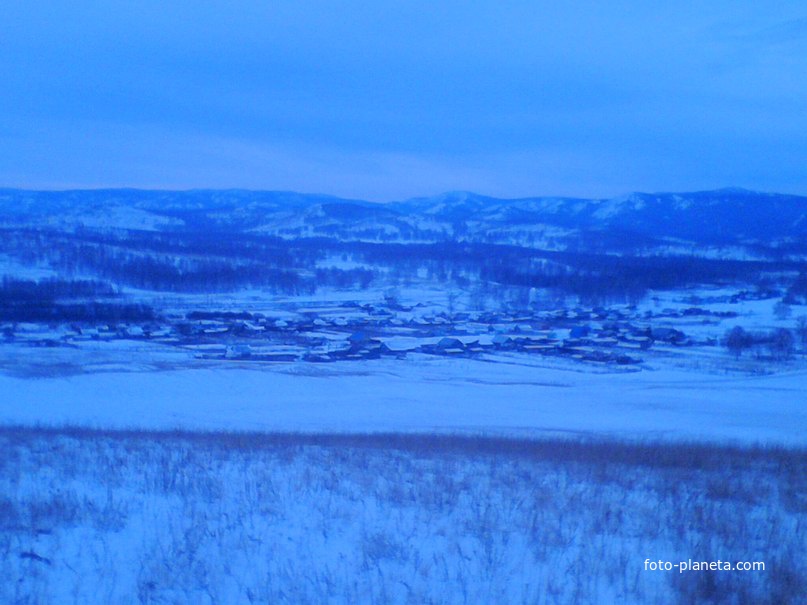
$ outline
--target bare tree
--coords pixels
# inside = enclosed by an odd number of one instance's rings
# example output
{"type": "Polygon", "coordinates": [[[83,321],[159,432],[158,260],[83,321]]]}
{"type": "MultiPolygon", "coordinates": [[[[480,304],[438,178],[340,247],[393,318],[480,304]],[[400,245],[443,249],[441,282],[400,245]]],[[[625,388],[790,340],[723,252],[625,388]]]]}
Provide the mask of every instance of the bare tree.
{"type": "Polygon", "coordinates": [[[453,316],[455,312],[456,303],[460,295],[457,291],[452,289],[447,292],[448,310],[449,315],[453,316]]]}
{"type": "Polygon", "coordinates": [[[738,358],[740,357],[743,351],[751,346],[752,342],[752,337],[747,331],[740,326],[736,326],[729,331],[728,331],[724,339],[724,344],[728,350],[738,358]]]}
{"type": "Polygon", "coordinates": [[[793,353],[795,340],[791,331],[784,328],[779,328],[772,333],[768,343],[768,347],[773,357],[780,359],[788,359],[793,353]]]}
{"type": "Polygon", "coordinates": [[[775,315],[777,319],[781,320],[785,320],[791,317],[792,311],[791,307],[782,300],[775,305],[773,310],[775,315]]]}
{"type": "Polygon", "coordinates": [[[801,347],[803,353],[807,353],[807,316],[801,316],[797,318],[795,331],[801,347]]]}

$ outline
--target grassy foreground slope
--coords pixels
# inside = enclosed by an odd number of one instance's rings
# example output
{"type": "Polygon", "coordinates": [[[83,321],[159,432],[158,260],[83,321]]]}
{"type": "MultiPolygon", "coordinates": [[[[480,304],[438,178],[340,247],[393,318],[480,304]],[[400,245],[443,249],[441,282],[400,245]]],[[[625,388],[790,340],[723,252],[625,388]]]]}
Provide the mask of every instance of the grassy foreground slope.
{"type": "Polygon", "coordinates": [[[0,602],[7,603],[680,603],[798,603],[807,593],[807,450],[775,449],[660,443],[623,443],[610,441],[526,440],[456,436],[137,432],[9,427],[0,430],[0,602]],[[765,571],[711,572],[644,571],[645,559],[765,561],[765,571]]]}

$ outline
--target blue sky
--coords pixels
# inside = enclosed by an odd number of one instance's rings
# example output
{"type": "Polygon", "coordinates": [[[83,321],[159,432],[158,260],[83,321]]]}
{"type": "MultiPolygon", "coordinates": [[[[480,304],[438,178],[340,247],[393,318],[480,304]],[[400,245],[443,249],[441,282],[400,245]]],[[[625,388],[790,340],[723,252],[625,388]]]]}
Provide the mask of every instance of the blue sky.
{"type": "Polygon", "coordinates": [[[624,2],[465,1],[187,2],[54,1],[8,3],[0,25],[0,185],[39,188],[126,186],[170,188],[235,187],[321,192],[381,201],[460,189],[507,197],[547,194],[607,196],[633,191],[692,190],[732,185],[807,194],[807,6],[802,2],[624,2]]]}

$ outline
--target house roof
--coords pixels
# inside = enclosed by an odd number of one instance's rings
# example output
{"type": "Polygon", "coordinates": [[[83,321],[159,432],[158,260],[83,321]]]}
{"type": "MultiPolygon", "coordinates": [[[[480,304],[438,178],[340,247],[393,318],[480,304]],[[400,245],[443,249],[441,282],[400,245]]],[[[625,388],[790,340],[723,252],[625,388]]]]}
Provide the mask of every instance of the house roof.
{"type": "Polygon", "coordinates": [[[437,347],[445,349],[451,348],[458,349],[463,349],[464,347],[463,342],[456,338],[444,337],[437,342],[437,347]]]}

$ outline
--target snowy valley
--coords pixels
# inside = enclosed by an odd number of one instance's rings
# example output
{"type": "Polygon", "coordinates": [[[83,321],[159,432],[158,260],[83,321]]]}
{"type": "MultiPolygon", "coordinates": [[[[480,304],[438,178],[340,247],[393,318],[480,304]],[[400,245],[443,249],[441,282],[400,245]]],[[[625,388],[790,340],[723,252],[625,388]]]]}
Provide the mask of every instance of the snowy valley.
{"type": "Polygon", "coordinates": [[[537,198],[507,201],[463,192],[386,204],[291,193],[236,191],[0,191],[0,559],[3,603],[109,603],[800,603],[807,590],[807,198],[728,189],[686,194],[634,194],[607,200],[537,198]],[[649,572],[644,559],[765,561],[765,572],[649,572]]]}

